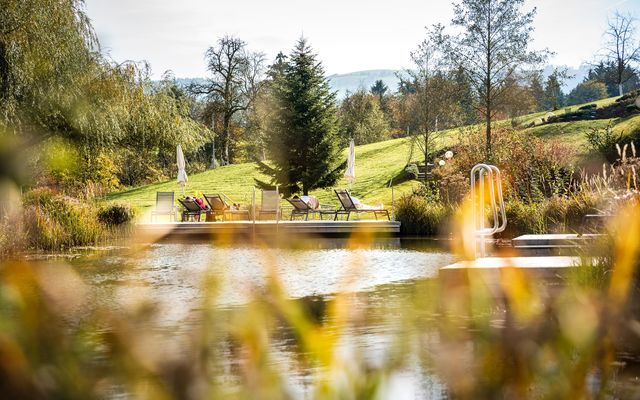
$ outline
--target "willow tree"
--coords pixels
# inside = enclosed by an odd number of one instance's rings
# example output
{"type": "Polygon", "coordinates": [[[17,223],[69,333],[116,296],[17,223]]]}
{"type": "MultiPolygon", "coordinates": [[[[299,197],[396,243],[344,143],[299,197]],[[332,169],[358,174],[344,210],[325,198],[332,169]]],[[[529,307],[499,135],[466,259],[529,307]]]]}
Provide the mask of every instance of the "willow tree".
{"type": "Polygon", "coordinates": [[[68,125],[68,118],[61,110],[70,105],[80,92],[81,82],[87,68],[91,68],[98,45],[95,34],[84,12],[84,2],[80,0],[61,1],[57,0],[3,0],[0,9],[0,122],[15,133],[21,134],[50,131],[72,134],[73,129],[68,125]]]}
{"type": "Polygon", "coordinates": [[[313,189],[329,187],[336,183],[344,166],[339,164],[340,152],[337,119],[336,94],[331,90],[323,68],[305,39],[300,39],[284,65],[284,70],[275,74],[272,86],[275,112],[267,125],[267,148],[269,163],[259,162],[258,166],[266,174],[272,177],[272,183],[280,185],[284,193],[301,192],[306,195],[313,189]]]}
{"type": "Polygon", "coordinates": [[[434,38],[442,47],[453,67],[462,69],[473,87],[476,95],[475,108],[484,119],[486,135],[486,158],[491,160],[491,125],[499,106],[503,104],[507,96],[505,96],[519,69],[541,64],[548,57],[548,51],[530,51],[530,45],[532,40],[533,20],[537,10],[523,11],[525,0],[463,0],[454,6],[454,17],[451,22],[452,27],[460,31],[460,34],[446,34],[443,27],[439,25],[435,27],[434,38]]]}

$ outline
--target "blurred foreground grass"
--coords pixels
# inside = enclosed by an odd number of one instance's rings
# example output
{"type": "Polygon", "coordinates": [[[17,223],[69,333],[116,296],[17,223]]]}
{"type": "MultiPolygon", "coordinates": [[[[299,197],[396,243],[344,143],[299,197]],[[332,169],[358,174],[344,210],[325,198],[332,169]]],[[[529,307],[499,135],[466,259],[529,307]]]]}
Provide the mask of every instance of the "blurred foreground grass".
{"type": "MultiPolygon", "coordinates": [[[[157,322],[166,310],[150,296],[150,289],[133,280],[116,289],[117,306],[104,306],[79,273],[63,261],[47,264],[8,260],[0,266],[0,391],[5,398],[79,398],[199,399],[208,398],[296,398],[288,378],[290,374],[304,375],[310,398],[392,398],[397,395],[395,383],[414,363],[443,386],[435,396],[467,399],[492,398],[629,398],[639,395],[637,385],[619,385],[620,354],[636,359],[640,351],[636,273],[640,239],[640,220],[637,205],[624,210],[611,227],[615,233],[611,264],[578,268],[560,281],[548,282],[522,270],[506,269],[496,276],[469,274],[464,282],[430,280],[414,283],[403,297],[386,291],[384,300],[367,304],[367,296],[351,292],[351,281],[343,282],[343,289],[324,299],[291,299],[275,268],[278,262],[265,247],[264,254],[269,261],[267,287],[251,292],[251,300],[243,306],[220,309],[215,304],[221,277],[204,273],[196,320],[171,333],[157,322]],[[388,344],[380,354],[368,354],[346,337],[382,334],[367,331],[371,325],[387,327],[388,344]],[[276,343],[287,340],[296,353],[291,370],[281,366],[276,343]]],[[[347,247],[354,249],[369,249],[374,239],[364,234],[350,238],[347,247]]],[[[357,277],[363,261],[353,256],[347,265],[357,277]]],[[[135,257],[138,249],[134,243],[127,257],[135,257]]]]}

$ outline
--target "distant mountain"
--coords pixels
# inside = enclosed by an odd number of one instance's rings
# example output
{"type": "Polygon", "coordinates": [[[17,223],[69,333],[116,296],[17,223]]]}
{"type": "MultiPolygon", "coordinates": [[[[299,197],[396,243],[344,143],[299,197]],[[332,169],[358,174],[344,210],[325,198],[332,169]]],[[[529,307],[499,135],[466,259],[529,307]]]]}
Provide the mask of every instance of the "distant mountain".
{"type": "MultiPolygon", "coordinates": [[[[360,89],[364,89],[368,91],[377,80],[381,80],[386,84],[389,89],[388,94],[396,93],[400,81],[396,74],[402,74],[403,70],[393,70],[383,69],[381,70],[370,70],[354,72],[343,74],[334,74],[327,77],[331,86],[332,90],[338,92],[338,100],[345,99],[347,92],[352,93],[360,89]]],[[[590,66],[584,65],[577,68],[566,67],[568,71],[569,75],[573,77],[567,81],[563,87],[563,92],[568,93],[587,77],[590,66]]],[[[179,86],[187,88],[191,83],[203,83],[205,78],[177,78],[176,80],[179,86]]],[[[552,73],[553,69],[558,66],[549,65],[542,71],[545,77],[552,73]]]]}
{"type": "Polygon", "coordinates": [[[338,92],[338,99],[342,99],[346,97],[347,92],[354,92],[360,89],[365,89],[367,92],[374,84],[377,80],[381,80],[386,84],[389,89],[388,93],[395,93],[398,87],[399,80],[396,74],[403,72],[400,70],[369,70],[365,71],[361,71],[344,74],[334,74],[327,77],[333,90],[338,92]]]}

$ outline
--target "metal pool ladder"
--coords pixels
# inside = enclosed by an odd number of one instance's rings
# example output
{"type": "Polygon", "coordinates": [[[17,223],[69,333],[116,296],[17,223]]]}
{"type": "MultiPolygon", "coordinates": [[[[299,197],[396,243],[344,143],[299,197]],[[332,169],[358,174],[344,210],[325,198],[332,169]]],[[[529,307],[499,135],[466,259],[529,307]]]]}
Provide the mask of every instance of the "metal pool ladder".
{"type": "Polygon", "coordinates": [[[499,169],[495,165],[482,164],[478,164],[472,168],[470,175],[471,179],[471,188],[472,210],[475,238],[475,251],[476,257],[486,257],[486,243],[487,239],[497,233],[502,232],[506,229],[507,221],[501,183],[501,174],[499,169]],[[492,225],[486,227],[487,219],[485,214],[486,210],[486,195],[485,191],[488,187],[489,196],[488,200],[492,225]]]}

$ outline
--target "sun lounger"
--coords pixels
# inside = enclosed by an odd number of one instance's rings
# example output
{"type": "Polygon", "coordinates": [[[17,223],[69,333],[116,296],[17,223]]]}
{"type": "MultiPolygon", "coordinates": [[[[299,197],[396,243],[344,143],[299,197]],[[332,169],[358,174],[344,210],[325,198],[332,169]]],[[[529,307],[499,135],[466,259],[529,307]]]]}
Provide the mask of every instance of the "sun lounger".
{"type": "Polygon", "coordinates": [[[260,207],[258,210],[258,218],[262,219],[263,215],[274,215],[276,220],[279,220],[281,215],[280,198],[278,190],[263,190],[261,196],[261,202],[260,207]]]}
{"type": "Polygon", "coordinates": [[[182,217],[182,222],[186,222],[190,219],[196,221],[200,221],[201,212],[205,211],[199,204],[192,200],[188,199],[178,199],[178,202],[183,206],[182,217]]]}
{"type": "Polygon", "coordinates": [[[167,215],[170,217],[170,221],[174,221],[176,214],[176,209],[174,203],[174,192],[156,192],[156,204],[155,208],[151,213],[151,222],[154,216],[163,215],[167,215]]]}
{"type": "Polygon", "coordinates": [[[295,196],[287,200],[293,207],[290,218],[291,221],[297,216],[304,216],[304,220],[308,220],[309,214],[319,213],[321,219],[323,219],[323,215],[331,215],[335,217],[335,209],[323,209],[319,204],[317,209],[313,207],[303,198],[295,196]]]}
{"type": "Polygon", "coordinates": [[[237,216],[245,216],[248,220],[250,215],[248,210],[244,209],[234,208],[233,201],[224,194],[204,194],[203,196],[209,205],[211,209],[211,213],[215,216],[221,216],[223,221],[226,220],[227,215],[231,215],[233,220],[237,216]]]}
{"type": "Polygon", "coordinates": [[[336,211],[335,218],[337,221],[338,215],[346,215],[346,220],[349,220],[351,213],[361,214],[362,213],[373,213],[377,220],[379,215],[385,216],[390,220],[389,211],[380,206],[370,206],[362,204],[354,199],[346,189],[337,189],[335,192],[341,204],[342,208],[336,211]]]}

